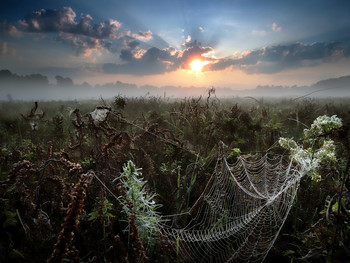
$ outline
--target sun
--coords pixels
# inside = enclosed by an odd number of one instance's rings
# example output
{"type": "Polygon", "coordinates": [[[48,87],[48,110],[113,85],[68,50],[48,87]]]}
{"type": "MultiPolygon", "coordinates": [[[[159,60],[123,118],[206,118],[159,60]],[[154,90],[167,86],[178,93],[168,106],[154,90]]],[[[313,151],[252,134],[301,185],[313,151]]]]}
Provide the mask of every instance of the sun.
{"type": "Polygon", "coordinates": [[[195,75],[199,75],[201,72],[203,67],[211,62],[207,61],[204,61],[197,59],[194,60],[189,64],[191,68],[191,70],[195,75]]]}

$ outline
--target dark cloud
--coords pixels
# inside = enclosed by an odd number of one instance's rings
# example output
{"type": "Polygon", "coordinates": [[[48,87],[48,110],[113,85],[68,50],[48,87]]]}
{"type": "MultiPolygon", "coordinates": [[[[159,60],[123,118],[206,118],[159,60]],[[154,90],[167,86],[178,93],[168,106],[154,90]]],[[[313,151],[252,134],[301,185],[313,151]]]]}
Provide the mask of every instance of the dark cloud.
{"type": "Polygon", "coordinates": [[[239,69],[249,74],[259,73],[266,74],[271,74],[294,68],[318,66],[322,63],[331,62],[350,57],[350,46],[344,43],[334,42],[327,43],[323,42],[316,42],[311,44],[299,43],[295,43],[288,45],[282,45],[270,46],[251,51],[247,51],[229,58],[214,58],[207,55],[215,50],[210,46],[202,47],[197,41],[184,43],[182,51],[170,47],[162,49],[153,47],[138,53],[143,55],[136,56],[136,51],[140,51],[138,43],[129,42],[125,44],[125,48],[121,53],[120,58],[127,63],[121,64],[109,64],[102,69],[106,73],[122,73],[142,75],[153,74],[158,74],[166,72],[174,71],[180,68],[185,69],[189,68],[190,62],[194,59],[204,59],[211,62],[204,70],[223,70],[232,67],[239,69]]]}
{"type": "Polygon", "coordinates": [[[78,56],[82,55],[83,56],[90,56],[92,52],[96,52],[103,49],[103,46],[101,46],[101,41],[95,38],[83,37],[77,37],[76,35],[64,33],[60,33],[56,38],[57,41],[69,44],[72,46],[78,56]]]}
{"type": "MultiPolygon", "coordinates": [[[[103,65],[103,72],[110,74],[129,74],[142,75],[159,74],[174,71],[180,68],[188,68],[190,61],[196,58],[203,58],[203,55],[214,50],[210,47],[201,47],[198,42],[193,42],[189,47],[183,50],[178,50],[174,48],[170,47],[163,49],[152,47],[141,54],[143,55],[137,58],[135,55],[135,51],[138,46],[131,45],[133,48],[123,49],[120,56],[121,59],[128,63],[118,64],[108,63],[103,65]]],[[[209,58],[205,58],[206,60],[210,60],[209,58]]]]}
{"type": "Polygon", "coordinates": [[[108,63],[103,65],[103,71],[108,74],[121,74],[142,75],[146,75],[159,74],[175,70],[177,64],[177,56],[171,54],[172,49],[160,49],[155,47],[151,47],[146,51],[137,59],[131,50],[122,50],[120,58],[128,62],[123,64],[118,64],[108,63]]]}
{"type": "Polygon", "coordinates": [[[29,14],[22,20],[20,20],[21,30],[26,32],[47,33],[45,32],[68,33],[91,37],[99,39],[116,38],[120,37],[117,32],[120,28],[120,24],[117,20],[109,19],[98,24],[92,24],[93,18],[88,14],[82,14],[79,20],[76,22],[76,14],[71,7],[64,7],[60,10],[46,9],[48,10],[43,9],[29,14]]]}
{"type": "Polygon", "coordinates": [[[77,21],[77,16],[71,7],[64,7],[58,10],[50,9],[44,9],[28,14],[24,19],[19,21],[22,31],[28,32],[39,33],[55,32],[58,33],[68,33],[76,35],[80,35],[100,39],[118,39],[127,36],[140,40],[147,41],[152,39],[152,32],[149,30],[145,32],[140,31],[132,35],[129,31],[125,32],[119,32],[120,27],[121,25],[119,21],[112,19],[108,19],[103,22],[96,24],[93,23],[93,18],[88,14],[81,14],[80,18],[77,21]]]}
{"type": "Polygon", "coordinates": [[[153,47],[148,49],[138,58],[135,57],[135,51],[139,48],[137,44],[132,44],[128,43],[127,49],[123,50],[120,56],[127,63],[119,65],[117,64],[109,64],[103,68],[104,72],[109,73],[122,73],[143,75],[152,74],[158,74],[173,71],[180,68],[187,69],[191,61],[196,58],[211,61],[212,63],[207,66],[206,70],[221,70],[232,67],[238,68],[250,74],[257,73],[270,74],[293,68],[310,67],[337,60],[350,57],[350,46],[336,42],[327,43],[323,42],[316,42],[311,44],[299,43],[295,43],[288,45],[282,45],[270,46],[251,51],[247,51],[230,58],[215,58],[206,57],[206,54],[213,52],[213,48],[209,47],[203,47],[196,41],[185,43],[182,50],[177,50],[171,47],[163,49],[153,47]]]}
{"type": "Polygon", "coordinates": [[[327,62],[336,60],[350,56],[350,46],[335,42],[328,43],[322,42],[317,42],[311,44],[297,43],[286,45],[280,45],[267,47],[242,54],[241,56],[227,59],[219,59],[209,67],[212,70],[222,70],[233,66],[239,68],[248,73],[261,73],[270,74],[282,71],[286,69],[293,68],[318,65],[323,62],[327,62]]]}
{"type": "Polygon", "coordinates": [[[126,49],[122,49],[120,54],[120,58],[124,61],[132,61],[134,57],[134,56],[131,51],[126,49]]]}
{"type": "Polygon", "coordinates": [[[126,35],[117,31],[120,29],[120,24],[117,20],[109,19],[103,22],[97,24],[93,24],[93,18],[88,14],[82,14],[78,20],[76,14],[71,7],[64,7],[58,10],[48,9],[44,9],[28,14],[24,19],[19,21],[20,28],[23,32],[34,33],[57,33],[57,37],[55,39],[60,42],[70,44],[76,52],[77,55],[89,56],[93,52],[105,49],[112,50],[112,43],[108,40],[113,39],[118,39],[126,35]]]}
{"type": "MultiPolygon", "coordinates": [[[[132,58],[129,53],[131,52],[133,56],[137,53],[137,46],[141,43],[137,40],[149,41],[152,37],[152,33],[149,29],[147,32],[140,31],[133,35],[130,31],[120,32],[121,24],[116,20],[112,19],[108,19],[100,23],[93,23],[93,18],[88,14],[81,14],[79,19],[71,7],[64,7],[58,10],[50,9],[43,9],[29,14],[23,19],[19,21],[19,28],[22,32],[33,33],[57,33],[57,37],[54,38],[58,41],[69,44],[76,50],[77,55],[90,55],[94,50],[95,52],[106,49],[114,54],[122,50],[121,58],[128,61],[132,58]],[[121,44],[121,40],[125,38],[129,40],[125,46],[121,44]]],[[[17,28],[4,22],[0,24],[0,33],[5,32],[8,34],[18,34],[17,28]]]]}
{"type": "Polygon", "coordinates": [[[171,54],[166,50],[162,50],[155,47],[151,47],[153,48],[148,49],[146,53],[144,54],[140,60],[144,61],[148,63],[151,63],[159,61],[171,61],[173,60],[171,54]]]}
{"type": "Polygon", "coordinates": [[[107,38],[119,38],[123,36],[123,34],[117,35],[117,31],[120,27],[120,23],[118,21],[111,19],[106,20],[106,21],[96,25],[94,25],[93,29],[90,36],[92,37],[104,39],[107,38]]]}
{"type": "Polygon", "coordinates": [[[140,42],[136,40],[132,40],[130,41],[126,42],[128,41],[123,42],[125,43],[124,45],[128,48],[133,50],[134,49],[140,44],[140,42]]]}
{"type": "Polygon", "coordinates": [[[75,19],[76,15],[74,11],[69,7],[64,7],[60,10],[56,10],[50,9],[47,10],[43,9],[29,14],[22,20],[20,20],[21,30],[28,32],[61,32],[72,33],[73,29],[76,25],[75,19]]]}
{"type": "Polygon", "coordinates": [[[134,39],[132,39],[128,41],[125,40],[123,43],[123,48],[120,53],[120,58],[124,61],[129,61],[133,60],[139,49],[138,47],[140,43],[140,42],[134,39]]]}

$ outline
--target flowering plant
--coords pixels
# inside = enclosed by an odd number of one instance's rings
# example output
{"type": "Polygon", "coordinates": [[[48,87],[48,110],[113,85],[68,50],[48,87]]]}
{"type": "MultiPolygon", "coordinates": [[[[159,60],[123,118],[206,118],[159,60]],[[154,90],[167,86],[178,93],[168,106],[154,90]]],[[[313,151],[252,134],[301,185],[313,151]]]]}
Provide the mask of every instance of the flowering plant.
{"type": "Polygon", "coordinates": [[[314,181],[321,181],[321,176],[317,170],[319,169],[321,164],[331,164],[336,162],[335,148],[334,141],[328,138],[327,139],[328,134],[342,126],[342,120],[335,115],[330,117],[325,115],[317,118],[313,123],[309,129],[304,129],[303,138],[304,145],[311,146],[306,148],[297,144],[293,139],[287,139],[282,137],[278,140],[281,147],[290,151],[291,156],[311,177],[314,181]],[[317,149],[316,145],[322,145],[317,149]]]}

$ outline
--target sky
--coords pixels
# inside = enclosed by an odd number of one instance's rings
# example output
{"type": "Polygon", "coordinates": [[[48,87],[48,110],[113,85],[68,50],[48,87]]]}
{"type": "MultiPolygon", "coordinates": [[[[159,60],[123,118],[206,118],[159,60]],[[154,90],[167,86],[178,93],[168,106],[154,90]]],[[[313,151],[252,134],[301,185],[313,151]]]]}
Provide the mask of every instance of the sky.
{"type": "Polygon", "coordinates": [[[237,89],[253,88],[259,85],[309,85],[323,79],[350,75],[350,0],[264,0],[194,0],[190,1],[180,0],[131,0],[127,1],[111,0],[50,0],[2,0],[0,4],[0,69],[8,69],[17,74],[29,74],[38,73],[48,76],[52,81],[56,75],[72,78],[77,83],[100,84],[119,81],[141,85],[171,86],[226,87],[237,89]],[[200,67],[196,69],[191,66],[194,60],[200,61],[200,67]]]}

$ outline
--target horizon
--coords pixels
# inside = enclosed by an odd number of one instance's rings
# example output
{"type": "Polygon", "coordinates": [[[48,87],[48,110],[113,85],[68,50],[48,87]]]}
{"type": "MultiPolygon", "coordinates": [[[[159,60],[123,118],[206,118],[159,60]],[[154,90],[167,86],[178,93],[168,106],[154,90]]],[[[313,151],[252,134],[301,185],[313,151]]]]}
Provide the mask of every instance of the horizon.
{"type": "MultiPolygon", "coordinates": [[[[188,88],[208,88],[229,89],[241,91],[245,89],[235,89],[230,87],[222,86],[199,86],[191,85],[187,86],[177,85],[154,85],[146,83],[139,85],[135,83],[129,82],[124,82],[117,79],[108,82],[92,83],[87,82],[89,81],[80,82],[76,82],[74,78],[59,75],[51,76],[52,77],[37,72],[33,72],[28,74],[21,75],[8,69],[0,69],[0,79],[0,83],[2,81],[6,82],[4,76],[1,75],[1,73],[5,72],[9,72],[12,76],[20,78],[30,78],[33,76],[39,76],[47,79],[47,85],[56,86],[60,86],[60,79],[65,79],[74,84],[71,86],[86,86],[88,85],[93,87],[97,87],[101,86],[118,84],[135,85],[139,88],[146,86],[151,86],[159,88],[169,87],[188,88]]],[[[330,81],[345,78],[350,78],[350,73],[349,75],[332,78],[320,79],[308,85],[285,85],[281,84],[277,85],[273,84],[265,84],[267,85],[258,84],[255,86],[247,89],[256,89],[262,86],[268,86],[273,87],[277,86],[287,88],[313,86],[321,82],[326,81],[330,81]]],[[[12,85],[10,80],[8,84],[12,85]]]]}
{"type": "Polygon", "coordinates": [[[77,85],[86,82],[94,86],[117,81],[139,85],[197,87],[219,87],[237,90],[253,89],[260,85],[291,86],[309,86],[321,80],[350,75],[350,3],[342,1],[280,1],[274,0],[261,2],[256,0],[238,1],[163,1],[153,0],[146,3],[139,0],[128,2],[119,2],[104,0],[97,3],[91,0],[80,3],[73,3],[69,1],[27,1],[19,6],[16,2],[6,0],[0,12],[0,67],[20,75],[41,74],[47,76],[52,84],[56,75],[72,78],[77,85]]]}
{"type": "Polygon", "coordinates": [[[71,78],[58,75],[55,76],[55,83],[49,81],[47,76],[41,74],[19,75],[8,70],[0,70],[0,101],[25,100],[53,100],[90,99],[103,98],[108,99],[120,96],[125,97],[151,97],[178,98],[195,97],[213,95],[218,98],[242,97],[271,98],[299,98],[306,97],[331,98],[350,97],[350,75],[337,78],[332,78],[319,81],[311,85],[298,86],[278,85],[258,85],[254,88],[250,89],[234,89],[226,87],[204,86],[200,87],[196,86],[176,86],[172,85],[162,86],[149,85],[149,84],[140,85],[118,81],[92,85],[86,82],[79,84],[75,83],[71,78]]]}

